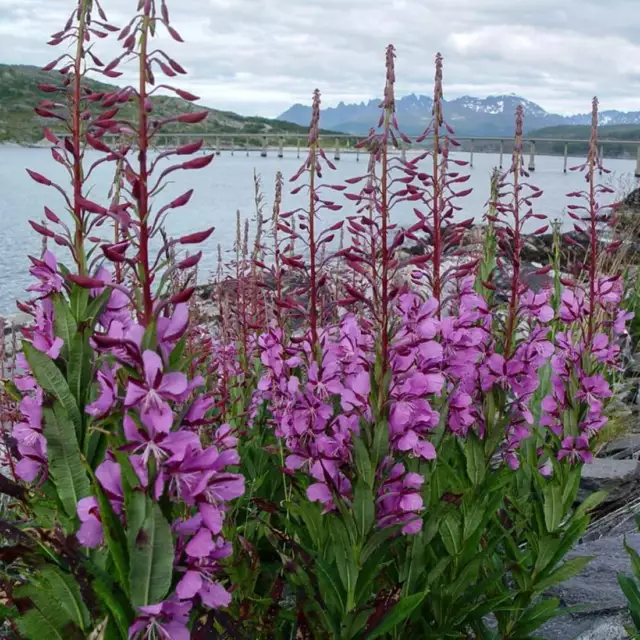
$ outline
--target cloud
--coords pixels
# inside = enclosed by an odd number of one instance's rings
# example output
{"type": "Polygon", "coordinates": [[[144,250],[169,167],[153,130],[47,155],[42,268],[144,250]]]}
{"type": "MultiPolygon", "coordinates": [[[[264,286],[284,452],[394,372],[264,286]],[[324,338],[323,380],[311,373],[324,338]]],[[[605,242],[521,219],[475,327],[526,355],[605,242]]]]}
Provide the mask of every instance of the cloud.
{"type": "MultiPolygon", "coordinates": [[[[380,95],[384,82],[384,47],[391,42],[397,47],[397,94],[431,93],[434,54],[440,50],[445,57],[445,96],[451,98],[466,94],[483,96],[495,93],[513,92],[540,103],[545,109],[564,113],[587,112],[592,94],[598,94],[603,108],[640,109],[640,21],[635,0],[562,0],[427,0],[181,0],[168,0],[173,23],[187,42],[181,45],[164,36],[158,44],[183,64],[190,74],[180,85],[200,95],[205,104],[242,113],[274,116],[295,102],[309,103],[313,88],[321,88],[324,104],[366,100],[380,95]]],[[[2,41],[2,62],[44,65],[54,52],[44,44],[49,34],[61,28],[75,0],[0,0],[0,37],[2,41]]],[[[113,24],[126,24],[133,0],[102,0],[113,24]]],[[[119,52],[113,38],[96,43],[97,50],[105,60],[119,52]]],[[[132,72],[122,77],[125,82],[133,80],[132,72]]]]}

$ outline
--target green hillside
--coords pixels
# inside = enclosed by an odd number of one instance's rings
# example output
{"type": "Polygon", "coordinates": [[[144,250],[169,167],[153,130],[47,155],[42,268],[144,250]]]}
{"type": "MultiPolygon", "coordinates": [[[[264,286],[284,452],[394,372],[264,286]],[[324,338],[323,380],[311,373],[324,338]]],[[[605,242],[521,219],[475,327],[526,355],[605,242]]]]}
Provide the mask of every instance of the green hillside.
{"type": "MultiPolygon", "coordinates": [[[[37,67],[32,66],[0,64],[0,142],[36,143],[42,139],[42,126],[52,126],[51,121],[41,118],[33,112],[41,99],[55,99],[56,94],[44,94],[38,88],[39,84],[59,84],[59,74],[55,72],[47,72],[37,67]]],[[[299,134],[306,135],[308,128],[279,120],[256,117],[244,117],[232,112],[221,111],[190,103],[177,97],[158,96],[153,99],[155,117],[163,118],[187,111],[209,111],[207,120],[184,129],[190,132],[250,135],[265,133],[282,133],[284,137],[299,134]]],[[[88,79],[87,84],[96,91],[109,92],[115,90],[116,86],[88,79]]],[[[125,105],[121,110],[122,117],[133,116],[134,105],[125,105]]]]}
{"type": "MultiPolygon", "coordinates": [[[[527,133],[527,138],[536,140],[536,142],[549,138],[575,140],[588,140],[590,136],[590,127],[586,125],[560,125],[543,128],[527,133]]],[[[640,125],[603,125],[598,128],[598,138],[603,141],[627,140],[640,141],[640,125]]],[[[613,157],[636,154],[636,148],[629,145],[615,144],[615,142],[607,142],[604,146],[606,156],[613,157]]],[[[568,147],[569,155],[585,155],[588,151],[586,142],[578,143],[569,143],[568,147]]],[[[552,153],[564,154],[564,143],[560,142],[549,143],[552,153]]]]}

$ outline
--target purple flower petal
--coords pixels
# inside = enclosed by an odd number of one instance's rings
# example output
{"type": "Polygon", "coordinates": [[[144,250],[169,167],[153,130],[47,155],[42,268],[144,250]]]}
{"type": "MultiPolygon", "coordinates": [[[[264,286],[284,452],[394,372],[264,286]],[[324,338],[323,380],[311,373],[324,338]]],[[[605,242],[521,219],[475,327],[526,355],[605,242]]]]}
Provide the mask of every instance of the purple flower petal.
{"type": "Polygon", "coordinates": [[[176,588],[176,593],[180,599],[185,600],[193,598],[200,590],[202,588],[203,582],[202,578],[199,572],[195,571],[187,571],[182,579],[178,584],[176,588]]]}

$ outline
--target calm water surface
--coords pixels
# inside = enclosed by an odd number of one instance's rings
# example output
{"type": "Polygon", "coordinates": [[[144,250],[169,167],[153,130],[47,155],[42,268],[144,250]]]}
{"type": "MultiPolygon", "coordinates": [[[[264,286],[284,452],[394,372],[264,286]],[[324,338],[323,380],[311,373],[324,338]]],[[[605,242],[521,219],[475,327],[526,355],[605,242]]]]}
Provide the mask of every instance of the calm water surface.
{"type": "MultiPolygon", "coordinates": [[[[293,150],[280,159],[273,153],[268,157],[223,154],[204,170],[174,173],[170,184],[160,197],[163,204],[190,188],[196,189],[189,206],[175,211],[169,216],[166,225],[170,235],[177,236],[215,225],[215,232],[203,249],[202,274],[216,269],[218,242],[225,249],[232,249],[236,231],[236,210],[240,210],[243,217],[254,218],[253,189],[253,173],[255,169],[261,176],[266,199],[265,215],[269,215],[276,172],[280,169],[287,178],[297,170],[300,162],[293,150]]],[[[44,174],[55,181],[65,185],[66,173],[63,167],[53,161],[49,152],[44,149],[0,148],[0,183],[2,190],[0,201],[0,313],[9,314],[14,312],[16,299],[25,297],[24,288],[33,282],[28,273],[28,254],[39,255],[42,239],[28,224],[29,219],[41,220],[45,204],[64,218],[61,196],[54,190],[34,183],[25,172],[26,167],[44,174]]],[[[584,180],[578,173],[562,173],[562,157],[541,157],[536,158],[536,170],[531,180],[545,192],[536,203],[538,212],[565,220],[566,193],[583,187],[584,180]]],[[[476,153],[474,169],[461,168],[462,172],[471,171],[471,180],[460,188],[473,187],[473,193],[463,200],[464,210],[460,215],[464,218],[482,216],[489,193],[489,177],[498,160],[498,156],[476,153]]],[[[628,190],[636,184],[632,174],[636,163],[630,160],[611,160],[605,163],[612,173],[601,178],[615,187],[621,184],[628,190]]],[[[327,172],[326,181],[334,185],[362,173],[367,165],[361,160],[358,164],[354,154],[344,154],[335,172],[327,172]]],[[[103,203],[112,179],[112,167],[103,166],[91,176],[92,198],[103,203]]],[[[324,222],[328,225],[353,211],[352,205],[335,192],[335,201],[346,205],[341,212],[325,214],[324,222]]],[[[402,225],[412,224],[415,220],[410,206],[395,211],[395,221],[402,225]]],[[[285,211],[302,205],[300,197],[287,195],[283,206],[285,211]]],[[[55,253],[66,260],[65,250],[53,245],[55,253]]]]}

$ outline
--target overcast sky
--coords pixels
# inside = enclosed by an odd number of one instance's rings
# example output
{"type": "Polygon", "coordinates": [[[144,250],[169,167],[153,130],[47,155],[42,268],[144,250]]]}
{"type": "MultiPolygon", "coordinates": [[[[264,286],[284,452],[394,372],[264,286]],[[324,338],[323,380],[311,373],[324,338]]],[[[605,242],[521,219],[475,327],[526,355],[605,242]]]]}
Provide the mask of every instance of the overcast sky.
{"type": "MultiPolygon", "coordinates": [[[[434,54],[439,50],[445,57],[445,98],[454,98],[466,94],[478,96],[512,92],[534,101],[549,111],[568,114],[588,111],[591,95],[598,94],[603,109],[640,110],[640,13],[638,0],[168,0],[173,24],[183,36],[186,44],[175,44],[163,35],[161,44],[189,70],[189,77],[179,85],[199,95],[205,105],[249,115],[276,116],[294,102],[308,103],[315,86],[322,90],[324,106],[379,97],[384,83],[384,47],[391,42],[397,47],[397,94],[431,93],[434,54]]],[[[0,62],[42,65],[54,56],[54,50],[44,44],[49,34],[61,28],[75,0],[0,0],[0,62]]],[[[112,22],[122,26],[136,0],[101,0],[112,22]]],[[[114,42],[99,41],[96,51],[105,61],[119,50],[114,42]]]]}

